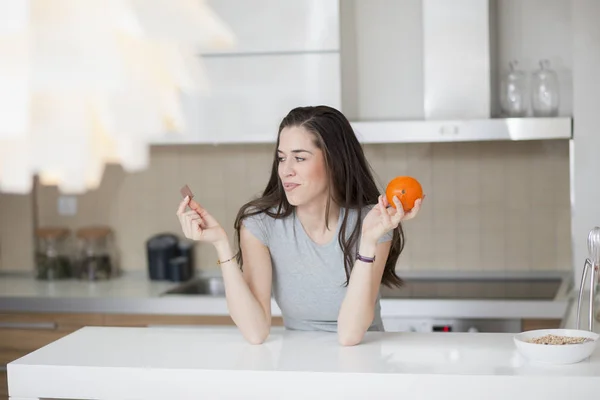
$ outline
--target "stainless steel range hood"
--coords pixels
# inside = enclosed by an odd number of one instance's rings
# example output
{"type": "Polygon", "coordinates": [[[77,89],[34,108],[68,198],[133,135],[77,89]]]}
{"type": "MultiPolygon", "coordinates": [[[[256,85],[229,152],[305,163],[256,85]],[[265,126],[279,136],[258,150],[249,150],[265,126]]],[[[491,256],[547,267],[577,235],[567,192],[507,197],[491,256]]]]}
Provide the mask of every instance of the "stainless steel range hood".
{"type": "Polygon", "coordinates": [[[571,139],[573,130],[572,118],[567,116],[548,118],[494,118],[492,113],[497,84],[493,75],[495,62],[493,41],[496,0],[421,0],[422,65],[423,95],[422,113],[423,119],[383,120],[355,120],[352,124],[363,143],[484,141],[495,140],[530,140],[571,139]]]}
{"type": "Polygon", "coordinates": [[[361,143],[408,143],[441,142],[485,141],[502,140],[533,140],[570,139],[572,135],[572,118],[565,117],[563,118],[499,118],[455,120],[395,121],[351,122],[354,129],[361,143]]]}

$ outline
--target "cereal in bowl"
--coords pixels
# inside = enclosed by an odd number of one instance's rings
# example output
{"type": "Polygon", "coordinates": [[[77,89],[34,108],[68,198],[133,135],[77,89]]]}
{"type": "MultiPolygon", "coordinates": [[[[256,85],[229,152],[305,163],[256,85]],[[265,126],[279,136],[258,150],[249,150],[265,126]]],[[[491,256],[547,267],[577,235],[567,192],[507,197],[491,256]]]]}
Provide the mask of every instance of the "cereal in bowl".
{"type": "Polygon", "coordinates": [[[580,344],[582,343],[593,340],[588,338],[582,337],[574,337],[548,334],[543,336],[535,338],[529,339],[528,342],[530,343],[548,345],[557,345],[576,344],[580,344]]]}

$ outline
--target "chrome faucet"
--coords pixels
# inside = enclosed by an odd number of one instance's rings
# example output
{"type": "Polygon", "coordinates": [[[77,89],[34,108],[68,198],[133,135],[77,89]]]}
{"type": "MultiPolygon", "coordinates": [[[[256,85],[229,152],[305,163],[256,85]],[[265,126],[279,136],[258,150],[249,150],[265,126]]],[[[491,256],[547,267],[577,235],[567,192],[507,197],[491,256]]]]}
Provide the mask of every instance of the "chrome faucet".
{"type": "Polygon", "coordinates": [[[585,261],[579,292],[577,314],[577,324],[576,329],[579,329],[580,325],[580,321],[581,305],[588,268],[590,269],[590,288],[589,311],[589,316],[588,329],[593,332],[594,324],[594,302],[596,283],[596,274],[600,267],[600,227],[594,227],[589,233],[587,242],[588,252],[588,257],[585,261]]]}

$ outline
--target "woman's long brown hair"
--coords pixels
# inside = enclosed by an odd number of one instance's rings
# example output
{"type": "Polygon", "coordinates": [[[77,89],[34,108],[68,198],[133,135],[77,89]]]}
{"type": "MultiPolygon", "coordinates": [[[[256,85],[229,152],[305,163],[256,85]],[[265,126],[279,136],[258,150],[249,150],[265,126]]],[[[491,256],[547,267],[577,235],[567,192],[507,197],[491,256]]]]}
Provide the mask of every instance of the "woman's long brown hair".
{"type": "MultiPolygon", "coordinates": [[[[328,106],[316,106],[312,107],[299,107],[290,111],[280,124],[270,178],[261,196],[247,203],[240,208],[234,224],[236,242],[240,244],[240,229],[244,218],[257,214],[264,213],[273,218],[285,218],[293,212],[294,207],[288,202],[278,174],[278,157],[277,152],[281,131],[286,127],[303,127],[315,135],[315,145],[324,152],[331,196],[327,201],[325,217],[329,215],[331,200],[335,201],[341,208],[354,209],[358,212],[358,221],[351,234],[347,237],[346,232],[348,213],[344,213],[342,224],[338,237],[338,241],[343,251],[347,285],[353,264],[362,227],[363,207],[376,204],[380,194],[361,146],[349,122],[341,112],[328,106]]],[[[385,266],[381,283],[389,287],[402,285],[403,281],[395,272],[395,266],[398,258],[404,247],[405,240],[402,225],[394,230],[390,251],[385,266]]],[[[236,256],[239,265],[243,267],[242,246],[238,246],[239,250],[236,256]]]]}

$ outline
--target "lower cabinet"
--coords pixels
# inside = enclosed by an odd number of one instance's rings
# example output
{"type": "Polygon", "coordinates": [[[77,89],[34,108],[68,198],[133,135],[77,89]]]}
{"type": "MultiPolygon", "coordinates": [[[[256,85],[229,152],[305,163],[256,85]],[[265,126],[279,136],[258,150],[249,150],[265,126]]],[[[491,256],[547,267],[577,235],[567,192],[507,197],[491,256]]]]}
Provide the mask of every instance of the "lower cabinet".
{"type": "Polygon", "coordinates": [[[521,325],[521,331],[527,331],[539,329],[557,329],[561,327],[561,319],[523,319],[521,325]]]}
{"type": "MultiPolygon", "coordinates": [[[[146,315],[142,314],[106,314],[104,317],[104,326],[131,327],[143,327],[161,325],[198,325],[203,326],[207,325],[230,326],[234,325],[233,320],[228,316],[202,315],[160,315],[150,314],[146,315]]],[[[283,325],[283,321],[281,317],[272,317],[272,326],[279,326],[283,325]]]]}
{"type": "Polygon", "coordinates": [[[0,400],[8,400],[8,393],[7,376],[7,372],[3,370],[0,370],[0,400]]]}
{"type": "Polygon", "coordinates": [[[20,312],[18,313],[0,313],[0,400],[8,399],[8,390],[6,365],[10,362],[53,342],[74,331],[84,326],[103,326],[103,315],[99,314],[55,313],[30,313],[20,312]]]}

